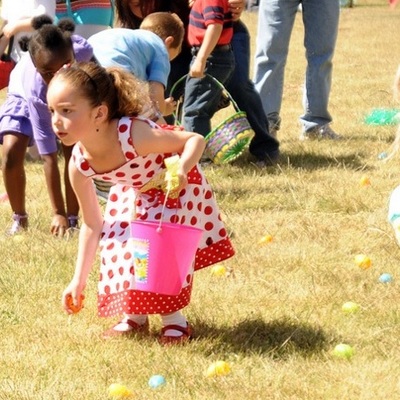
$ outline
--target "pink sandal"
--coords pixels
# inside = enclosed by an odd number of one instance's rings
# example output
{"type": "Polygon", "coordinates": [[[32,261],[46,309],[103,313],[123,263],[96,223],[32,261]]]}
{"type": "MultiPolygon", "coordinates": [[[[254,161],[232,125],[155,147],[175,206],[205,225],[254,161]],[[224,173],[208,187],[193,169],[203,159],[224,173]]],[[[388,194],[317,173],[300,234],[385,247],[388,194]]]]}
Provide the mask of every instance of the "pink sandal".
{"type": "Polygon", "coordinates": [[[128,320],[119,322],[111,328],[105,331],[102,335],[103,339],[107,339],[115,337],[120,337],[127,336],[138,333],[143,334],[149,333],[149,321],[147,318],[146,321],[143,325],[139,325],[139,324],[129,319],[128,320]],[[124,323],[128,324],[131,329],[124,331],[117,330],[115,329],[120,323],[124,323]]]}
{"type": "Polygon", "coordinates": [[[162,328],[161,333],[161,337],[160,335],[159,341],[161,344],[166,346],[171,345],[178,345],[187,343],[192,337],[193,331],[190,325],[188,323],[186,328],[178,325],[168,325],[162,328]],[[169,336],[164,333],[169,330],[175,330],[180,332],[183,334],[180,336],[169,336]]]}

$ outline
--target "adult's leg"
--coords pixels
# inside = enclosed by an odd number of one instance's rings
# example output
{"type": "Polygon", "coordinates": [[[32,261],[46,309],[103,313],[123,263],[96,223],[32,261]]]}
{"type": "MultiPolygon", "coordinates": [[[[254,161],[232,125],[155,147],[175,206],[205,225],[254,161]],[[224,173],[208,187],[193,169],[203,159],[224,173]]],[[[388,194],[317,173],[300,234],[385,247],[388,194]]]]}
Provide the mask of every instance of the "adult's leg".
{"type": "Polygon", "coordinates": [[[235,68],[232,76],[227,85],[227,89],[237,104],[240,110],[245,111],[250,124],[255,133],[255,135],[250,144],[249,150],[259,161],[276,161],[279,155],[279,143],[274,137],[269,134],[268,125],[268,121],[263,109],[260,97],[249,77],[250,63],[250,35],[245,25],[240,21],[234,23],[234,33],[232,41],[232,46],[235,59],[235,68]]]}
{"type": "Polygon", "coordinates": [[[331,116],[328,111],[328,107],[332,76],[332,61],[334,53],[338,31],[340,7],[338,1],[326,0],[303,0],[303,11],[302,15],[305,28],[305,35],[304,44],[306,49],[307,67],[306,71],[305,88],[303,97],[304,113],[300,119],[306,132],[314,128],[328,124],[332,121],[331,116]]]}
{"type": "Polygon", "coordinates": [[[278,130],[280,126],[280,113],[283,93],[284,73],[288,52],[290,39],[298,6],[301,0],[261,0],[259,5],[258,18],[257,44],[256,48],[254,81],[256,89],[260,95],[264,111],[267,116],[270,129],[278,130]]]}
{"type": "MultiPolygon", "coordinates": [[[[22,216],[26,215],[26,206],[25,202],[26,188],[26,177],[24,165],[25,155],[28,146],[29,138],[27,136],[13,132],[5,132],[3,137],[2,168],[3,178],[5,186],[9,199],[10,204],[14,214],[22,216]]],[[[22,226],[27,226],[27,220],[26,218],[20,222],[22,226]]]]}

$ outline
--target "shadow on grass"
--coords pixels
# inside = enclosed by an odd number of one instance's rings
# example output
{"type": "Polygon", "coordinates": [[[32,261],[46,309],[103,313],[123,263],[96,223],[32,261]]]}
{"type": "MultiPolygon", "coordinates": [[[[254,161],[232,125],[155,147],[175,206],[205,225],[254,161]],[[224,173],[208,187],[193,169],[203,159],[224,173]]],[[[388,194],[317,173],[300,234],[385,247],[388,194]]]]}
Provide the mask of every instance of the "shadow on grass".
{"type": "MultiPolygon", "coordinates": [[[[325,169],[329,167],[337,167],[355,170],[364,169],[366,168],[365,163],[360,159],[359,155],[354,155],[352,154],[348,155],[336,156],[334,157],[320,154],[312,153],[300,153],[296,154],[290,154],[282,156],[287,165],[294,169],[309,170],[325,169]]],[[[286,164],[282,161],[281,165],[283,166],[286,164]]]]}
{"type": "MultiPolygon", "coordinates": [[[[229,170],[224,172],[228,175],[234,173],[235,168],[239,168],[244,173],[252,173],[256,172],[272,174],[276,174],[287,168],[298,169],[309,171],[333,167],[344,168],[353,170],[366,169],[365,163],[362,159],[362,155],[358,154],[350,154],[333,156],[325,154],[319,154],[315,152],[302,150],[298,152],[282,152],[278,165],[269,167],[259,167],[255,164],[255,160],[248,154],[244,154],[232,163],[233,171],[229,170]]],[[[224,170],[223,166],[213,166],[213,168],[217,168],[224,170]]]]}
{"type": "Polygon", "coordinates": [[[289,319],[282,319],[266,322],[261,319],[244,320],[231,328],[219,328],[203,325],[196,323],[195,327],[198,340],[207,337],[208,349],[211,353],[220,352],[233,352],[237,354],[267,354],[271,357],[280,359],[285,358],[293,354],[298,354],[304,357],[307,357],[326,350],[333,339],[331,335],[327,335],[322,328],[305,323],[296,322],[289,319]]]}

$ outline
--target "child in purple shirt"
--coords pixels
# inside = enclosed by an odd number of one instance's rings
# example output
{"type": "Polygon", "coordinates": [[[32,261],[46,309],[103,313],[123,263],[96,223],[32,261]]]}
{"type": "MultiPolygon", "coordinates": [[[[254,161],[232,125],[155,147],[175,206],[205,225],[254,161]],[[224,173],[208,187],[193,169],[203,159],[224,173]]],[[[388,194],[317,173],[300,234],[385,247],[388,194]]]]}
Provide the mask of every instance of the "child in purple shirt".
{"type": "MultiPolygon", "coordinates": [[[[80,36],[72,35],[74,24],[70,21],[60,21],[57,27],[49,16],[41,16],[33,19],[32,25],[36,29],[32,36],[21,41],[22,48],[29,50],[29,54],[25,54],[12,72],[6,100],[0,110],[0,142],[3,146],[2,169],[5,186],[13,213],[13,223],[8,233],[14,235],[28,228],[28,215],[26,211],[25,200],[26,179],[24,165],[24,160],[27,147],[36,143],[43,162],[46,182],[54,215],[51,224],[51,231],[53,235],[63,236],[69,227],[76,227],[79,209],[78,203],[72,190],[67,175],[65,179],[66,208],[64,202],[58,165],[58,147],[57,140],[51,125],[51,117],[47,105],[46,97],[48,84],[56,72],[66,63],[71,63],[76,59],[80,61],[87,61],[93,58],[93,52],[91,46],[80,36]]],[[[66,167],[71,154],[71,148],[62,145],[66,167]]]]}

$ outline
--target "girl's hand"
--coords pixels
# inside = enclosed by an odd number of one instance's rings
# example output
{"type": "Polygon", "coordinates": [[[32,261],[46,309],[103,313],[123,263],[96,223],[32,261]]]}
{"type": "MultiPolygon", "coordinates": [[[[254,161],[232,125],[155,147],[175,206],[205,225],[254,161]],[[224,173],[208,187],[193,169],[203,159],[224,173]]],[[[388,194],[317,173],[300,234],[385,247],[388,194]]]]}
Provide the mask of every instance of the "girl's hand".
{"type": "Polygon", "coordinates": [[[56,214],[53,217],[51,224],[51,233],[55,236],[60,237],[64,237],[65,234],[68,228],[68,221],[67,219],[64,215],[56,214]]]}
{"type": "Polygon", "coordinates": [[[178,193],[187,186],[188,182],[187,174],[181,169],[183,168],[179,168],[177,173],[178,181],[179,179],[179,184],[176,190],[177,194],[178,193]]]}
{"type": "Polygon", "coordinates": [[[79,312],[83,306],[83,302],[84,298],[83,291],[84,287],[72,281],[69,285],[64,291],[62,295],[62,306],[68,314],[73,314],[79,312]]]}

